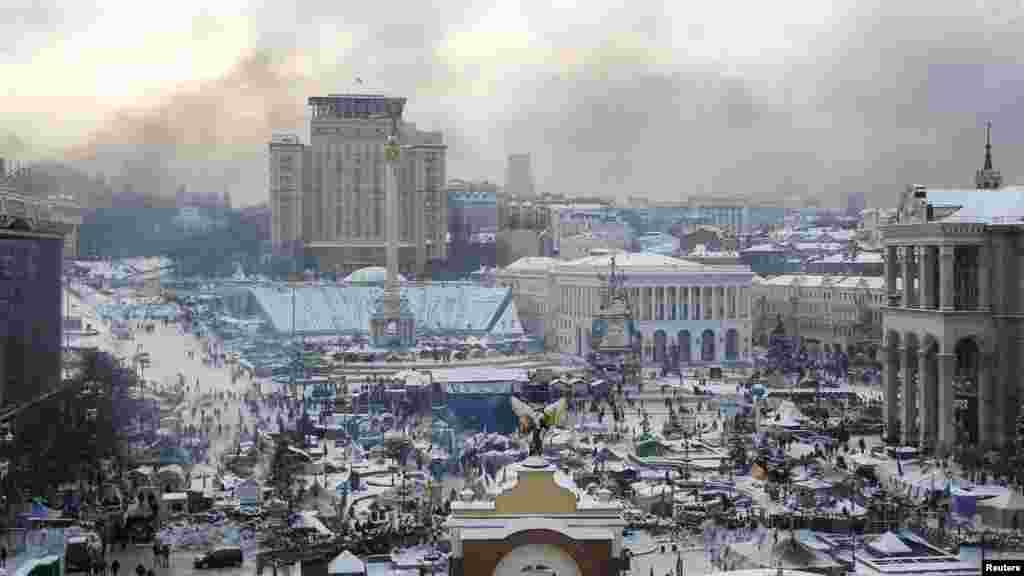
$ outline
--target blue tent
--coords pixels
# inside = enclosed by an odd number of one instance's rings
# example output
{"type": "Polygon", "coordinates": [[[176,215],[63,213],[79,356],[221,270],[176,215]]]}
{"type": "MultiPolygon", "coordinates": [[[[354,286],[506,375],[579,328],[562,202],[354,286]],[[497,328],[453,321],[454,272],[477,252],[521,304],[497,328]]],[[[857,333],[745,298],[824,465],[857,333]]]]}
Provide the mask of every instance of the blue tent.
{"type": "Polygon", "coordinates": [[[158,458],[161,467],[175,464],[183,466],[188,466],[192,464],[192,459],[187,450],[179,447],[171,446],[173,447],[165,447],[161,449],[158,458]]]}

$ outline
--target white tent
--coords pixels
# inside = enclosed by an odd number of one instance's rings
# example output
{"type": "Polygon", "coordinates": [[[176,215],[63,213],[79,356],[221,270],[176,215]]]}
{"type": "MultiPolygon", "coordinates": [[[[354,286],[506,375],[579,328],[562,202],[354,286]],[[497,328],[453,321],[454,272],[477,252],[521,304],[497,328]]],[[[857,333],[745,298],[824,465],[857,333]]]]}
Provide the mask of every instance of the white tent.
{"type": "Polygon", "coordinates": [[[912,549],[904,543],[900,537],[891,532],[886,532],[872,542],[868,544],[869,547],[881,553],[889,555],[894,554],[904,554],[912,552],[912,549]]]}
{"type": "Polygon", "coordinates": [[[331,576],[363,576],[367,573],[365,563],[349,551],[343,551],[329,563],[327,572],[331,576]]]}
{"type": "Polygon", "coordinates": [[[1024,523],[1024,496],[1013,490],[1007,490],[1001,494],[992,498],[979,501],[977,505],[978,510],[986,524],[1003,528],[1019,529],[1024,523]]]}
{"type": "Polygon", "coordinates": [[[785,399],[776,409],[775,416],[763,424],[783,428],[797,428],[801,426],[806,418],[797,406],[791,401],[785,399]]]}
{"type": "Polygon", "coordinates": [[[185,481],[185,474],[183,469],[180,465],[172,464],[159,469],[157,473],[157,477],[160,485],[168,489],[166,491],[180,491],[186,488],[185,481]]]}
{"type": "Polygon", "coordinates": [[[292,527],[294,528],[311,530],[322,536],[327,536],[329,537],[334,535],[317,517],[315,512],[309,511],[304,511],[299,513],[292,527]]]}

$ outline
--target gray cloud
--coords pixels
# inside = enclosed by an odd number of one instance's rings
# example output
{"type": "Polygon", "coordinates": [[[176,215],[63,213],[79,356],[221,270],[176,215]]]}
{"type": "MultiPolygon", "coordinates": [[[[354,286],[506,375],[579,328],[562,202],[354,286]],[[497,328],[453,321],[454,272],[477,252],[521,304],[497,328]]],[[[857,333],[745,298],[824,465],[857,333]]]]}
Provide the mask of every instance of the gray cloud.
{"type": "MultiPolygon", "coordinates": [[[[981,127],[987,119],[995,123],[996,162],[1010,182],[1024,152],[1024,72],[1015,64],[1023,46],[1020,3],[997,0],[978,6],[960,1],[902,2],[836,0],[834,23],[822,26],[808,46],[797,46],[786,64],[730,70],[728,60],[713,61],[690,54],[687,42],[709,42],[715,31],[670,2],[635,2],[622,9],[591,4],[572,12],[528,3],[523,12],[533,37],[531,46],[551,56],[546,61],[484,64],[447,60],[442,52],[452,32],[471,29],[493,6],[468,0],[445,3],[303,3],[301,9],[271,2],[252,10],[257,43],[223,78],[169,94],[157,108],[119,113],[110,124],[67,152],[68,160],[120,174],[138,187],[172,191],[178,182],[228,189],[243,204],[266,199],[266,140],[274,131],[305,131],[305,98],[312,94],[351,90],[354,77],[363,77],[367,89],[409,96],[408,118],[424,127],[444,130],[449,144],[449,176],[502,178],[506,153],[532,152],[540,191],[646,196],[673,201],[695,193],[748,194],[771,199],[799,193],[833,201],[850,191],[866,190],[872,202],[885,205],[909,182],[968,185],[981,160],[981,127]],[[489,97],[475,97],[469,86],[487,82],[489,97]],[[296,54],[314,54],[311,68],[298,65],[296,54]],[[561,49],[576,55],[571,63],[557,62],[561,49]],[[625,32],[643,41],[633,47],[621,38],[625,32]]],[[[217,34],[217,22],[201,14],[193,20],[192,35],[199,40],[217,34]]]]}
{"type": "Polygon", "coordinates": [[[55,6],[35,0],[11,0],[0,3],[0,55],[13,55],[24,50],[27,45],[33,46],[38,44],[45,33],[54,26],[57,21],[58,13],[55,6]]]}

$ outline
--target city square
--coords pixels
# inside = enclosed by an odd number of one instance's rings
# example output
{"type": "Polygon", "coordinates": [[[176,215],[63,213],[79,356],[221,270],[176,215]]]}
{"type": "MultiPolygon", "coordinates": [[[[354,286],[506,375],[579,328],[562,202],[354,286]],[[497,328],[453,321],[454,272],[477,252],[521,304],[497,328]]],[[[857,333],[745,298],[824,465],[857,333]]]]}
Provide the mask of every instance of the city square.
{"type": "Polygon", "coordinates": [[[708,15],[675,13],[672,8],[508,7],[467,16],[466,31],[447,22],[435,32],[436,6],[369,7],[361,29],[347,5],[331,16],[245,7],[238,15],[191,14],[192,7],[168,6],[167,23],[149,13],[138,27],[145,50],[109,30],[109,15],[91,14],[105,56],[74,48],[72,33],[49,56],[9,49],[10,60],[61,78],[79,63],[89,101],[73,100],[66,87],[28,82],[5,96],[20,115],[0,134],[0,576],[63,576],[64,574],[261,576],[978,576],[1024,566],[1024,186],[1013,184],[1024,73],[998,66],[947,64],[986,49],[965,52],[923,36],[1008,38],[1024,11],[1008,7],[923,7],[911,26],[890,7],[775,7],[782,16],[743,9],[754,27],[735,19],[734,8],[708,5],[708,15]],[[197,55],[172,71],[151,53],[158,28],[189,20],[187,36],[159,36],[175,53],[197,55]],[[541,21],[582,34],[590,21],[601,48],[549,36],[541,21]],[[48,102],[78,102],[55,132],[48,102]],[[723,9],[722,25],[705,28],[700,19],[723,9]],[[144,70],[112,61],[133,53],[144,70]],[[686,22],[659,41],[660,27],[686,22]]]}

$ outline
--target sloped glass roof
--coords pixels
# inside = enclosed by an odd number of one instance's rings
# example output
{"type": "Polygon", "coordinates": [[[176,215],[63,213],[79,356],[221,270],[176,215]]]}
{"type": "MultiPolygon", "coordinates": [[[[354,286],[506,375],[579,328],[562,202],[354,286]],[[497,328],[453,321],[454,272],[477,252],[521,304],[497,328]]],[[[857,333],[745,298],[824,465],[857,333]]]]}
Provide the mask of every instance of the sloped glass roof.
{"type": "MultiPolygon", "coordinates": [[[[498,335],[523,335],[523,329],[509,288],[480,286],[471,284],[444,284],[440,285],[408,286],[400,288],[415,318],[417,332],[426,334],[487,333],[498,335]]],[[[372,315],[383,290],[380,286],[306,286],[294,288],[294,331],[303,334],[340,334],[368,333],[372,315]]],[[[274,330],[283,333],[292,332],[293,288],[258,286],[247,288],[274,330]]]]}

